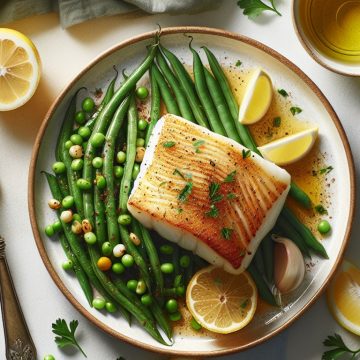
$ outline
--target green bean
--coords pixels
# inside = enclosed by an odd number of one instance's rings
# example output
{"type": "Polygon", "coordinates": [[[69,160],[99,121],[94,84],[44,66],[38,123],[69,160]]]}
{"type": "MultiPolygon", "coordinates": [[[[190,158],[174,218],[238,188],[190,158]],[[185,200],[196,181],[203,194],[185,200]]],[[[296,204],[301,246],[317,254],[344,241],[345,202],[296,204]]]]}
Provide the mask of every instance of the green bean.
{"type": "Polygon", "coordinates": [[[308,257],[310,257],[310,255],[309,250],[304,238],[303,238],[290,222],[288,221],[287,220],[285,216],[279,216],[279,217],[276,224],[280,229],[283,234],[295,243],[302,253],[304,255],[308,257]]]}
{"type": "Polygon", "coordinates": [[[238,135],[236,127],[225,99],[221,89],[217,81],[208,70],[204,67],[205,78],[209,92],[214,103],[216,107],[217,111],[222,123],[228,137],[240,143],[241,143],[240,135],[238,135]]]}
{"type": "Polygon", "coordinates": [[[208,123],[200,102],[196,94],[194,84],[190,76],[187,72],[183,65],[180,61],[175,55],[165,48],[161,46],[161,49],[171,65],[174,72],[186,96],[195,117],[197,123],[202,126],[208,128],[208,123]]]}
{"type": "Polygon", "coordinates": [[[291,210],[286,207],[284,207],[281,213],[296,230],[301,235],[305,242],[308,247],[318,254],[327,259],[329,258],[327,253],[325,249],[322,244],[318,241],[312,233],[310,229],[299,221],[297,217],[291,212],[291,210]]]}
{"type": "Polygon", "coordinates": [[[125,118],[130,100],[128,96],[121,104],[114,115],[113,119],[107,131],[106,140],[103,151],[104,160],[103,165],[103,173],[106,180],[107,187],[105,196],[104,197],[104,202],[106,211],[107,229],[108,239],[112,246],[114,246],[119,243],[120,238],[117,220],[117,215],[114,191],[114,166],[113,166],[115,154],[115,142],[125,118]]]}
{"type": "Polygon", "coordinates": [[[163,312],[159,304],[155,298],[153,302],[150,307],[155,318],[160,327],[164,332],[171,341],[172,337],[172,329],[163,312]]]}
{"type": "Polygon", "coordinates": [[[179,259],[179,255],[180,251],[179,250],[179,246],[175,244],[174,246],[174,250],[172,254],[172,263],[174,266],[174,287],[176,287],[176,286],[175,282],[177,277],[180,273],[179,259]]]}
{"type": "MultiPolygon", "coordinates": [[[[83,207],[82,198],[80,189],[76,185],[77,176],[77,172],[71,169],[71,165],[72,159],[68,151],[65,146],[65,142],[70,138],[72,132],[74,120],[74,116],[76,109],[76,99],[78,92],[85,88],[80,88],[74,95],[70,101],[69,105],[65,113],[63,122],[58,139],[55,151],[55,157],[57,161],[61,161],[65,164],[66,168],[66,176],[70,194],[74,197],[75,204],[76,204],[77,211],[82,217],[84,212],[83,207]]],[[[62,193],[66,193],[65,178],[61,178],[59,183],[61,187],[62,193]]]]}
{"type": "Polygon", "coordinates": [[[108,104],[114,93],[115,82],[116,82],[118,76],[118,72],[115,66],[114,65],[114,69],[116,73],[115,77],[111,81],[108,86],[104,97],[96,111],[86,123],[84,126],[89,127],[92,131],[98,116],[106,104],[108,104]]]}
{"type": "Polygon", "coordinates": [[[187,285],[191,279],[193,275],[194,266],[193,259],[193,255],[192,253],[188,253],[190,254],[188,255],[190,259],[189,263],[185,270],[185,281],[187,285]]]}
{"type": "Polygon", "coordinates": [[[211,129],[215,132],[221,135],[226,136],[225,130],[221,122],[215,106],[211,96],[207,87],[204,70],[204,67],[198,54],[191,46],[191,40],[189,46],[189,47],[192,52],[193,56],[193,68],[195,83],[195,88],[210,125],[211,129]]]}
{"type": "Polygon", "coordinates": [[[141,225],[134,217],[131,222],[131,224],[132,232],[140,239],[140,243],[137,247],[141,256],[142,256],[147,264],[149,264],[149,260],[148,257],[144,243],[142,234],[141,225]]]}
{"type": "Polygon", "coordinates": [[[164,102],[168,113],[170,113],[176,115],[180,115],[180,111],[176,101],[168,86],[168,85],[159,70],[155,63],[153,63],[151,67],[151,73],[152,75],[155,79],[158,85],[160,90],[161,96],[164,102]]]}
{"type": "Polygon", "coordinates": [[[289,194],[289,195],[307,209],[310,209],[312,206],[312,202],[309,196],[293,181],[292,180],[289,194]]]}
{"type": "Polygon", "coordinates": [[[140,225],[141,229],[142,239],[149,259],[151,267],[153,273],[156,286],[156,295],[161,298],[163,294],[164,284],[164,280],[163,275],[160,268],[160,262],[156,247],[152,240],[149,232],[144,226],[140,225]]]}
{"type": "Polygon", "coordinates": [[[270,234],[267,234],[261,243],[263,259],[264,262],[265,276],[269,283],[273,283],[274,261],[274,256],[273,241],[270,234]]]}
{"type": "Polygon", "coordinates": [[[153,69],[151,66],[150,71],[151,93],[151,103],[150,118],[150,122],[147,128],[145,140],[145,146],[147,146],[153,129],[156,124],[156,123],[160,117],[160,109],[161,103],[160,92],[158,84],[153,73],[153,69]]]}
{"type": "Polygon", "coordinates": [[[158,52],[156,57],[158,65],[163,75],[168,83],[174,94],[180,110],[181,116],[186,119],[190,121],[195,122],[195,118],[185,94],[178,81],[174,75],[161,52],[158,52]]]}
{"type": "Polygon", "coordinates": [[[253,259],[255,267],[256,267],[259,272],[262,276],[265,275],[265,267],[263,257],[262,248],[260,245],[257,249],[253,259]]]}
{"type": "MultiPolygon", "coordinates": [[[[95,222],[96,226],[95,227],[96,231],[97,244],[101,247],[104,242],[107,241],[107,229],[106,214],[104,200],[103,201],[104,194],[103,190],[101,190],[96,186],[94,186],[94,200],[95,218],[95,222]]],[[[96,171],[97,176],[101,175],[101,170],[96,171]]]]}
{"type": "Polygon", "coordinates": [[[252,263],[248,266],[247,271],[249,272],[253,279],[255,283],[261,297],[264,300],[268,303],[274,306],[277,306],[274,296],[270,290],[269,289],[266,283],[254,264],[255,263],[252,263]]]}

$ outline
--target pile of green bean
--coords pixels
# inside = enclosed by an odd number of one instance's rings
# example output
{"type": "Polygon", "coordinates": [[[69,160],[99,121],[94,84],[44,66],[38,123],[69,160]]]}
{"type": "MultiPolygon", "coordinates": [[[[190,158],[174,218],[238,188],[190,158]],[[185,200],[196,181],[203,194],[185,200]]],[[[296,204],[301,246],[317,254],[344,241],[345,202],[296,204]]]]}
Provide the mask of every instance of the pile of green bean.
{"type": "MultiPolygon", "coordinates": [[[[204,66],[198,53],[190,46],[193,56],[194,82],[175,54],[159,45],[160,39],[156,38],[145,59],[130,76],[124,76],[124,81],[115,92],[115,84],[118,74],[111,81],[100,105],[96,110],[94,100],[88,96],[82,103],[82,110],[76,111],[77,97],[82,88],[73,95],[66,112],[55,150],[55,162],[52,168],[55,175],[44,172],[53,197],[48,206],[57,211],[58,220],[44,229],[48,237],[57,233],[68,260],[62,264],[65,270],[73,270],[90,306],[112,312],[119,310],[129,322],[133,316],[152,337],[161,343],[167,344],[157,328],[160,327],[168,338],[172,338],[172,330],[168,320],[177,321],[181,319],[177,298],[185,296],[187,283],[198,269],[206,265],[204,261],[191,253],[169,243],[144,227],[128,213],[127,202],[133,183],[137,176],[151,132],[160,116],[161,100],[165,105],[167,112],[178,115],[230,138],[259,153],[248,129],[237,121],[238,107],[222,68],[212,52],[204,47],[211,71],[204,66]],[[149,91],[144,87],[135,88],[137,83],[148,70],[150,75],[151,93],[150,123],[138,118],[136,102],[147,98],[149,91]],[[93,287],[100,294],[94,298],[93,287]]],[[[271,304],[276,304],[268,285],[273,282],[273,256],[272,241],[269,234],[262,242],[249,269],[258,287],[261,296],[271,304]]],[[[302,224],[289,209],[284,208],[275,229],[296,242],[303,253],[308,256],[311,249],[326,258],[326,252],[307,227],[302,224]]],[[[305,207],[312,206],[309,197],[293,183],[290,194],[305,207]]]]}

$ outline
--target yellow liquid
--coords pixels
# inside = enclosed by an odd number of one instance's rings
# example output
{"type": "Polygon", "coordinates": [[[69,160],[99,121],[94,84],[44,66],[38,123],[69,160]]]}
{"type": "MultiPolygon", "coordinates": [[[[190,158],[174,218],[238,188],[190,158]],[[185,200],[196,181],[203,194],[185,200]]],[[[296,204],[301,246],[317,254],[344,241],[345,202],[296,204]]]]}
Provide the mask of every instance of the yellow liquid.
{"type": "Polygon", "coordinates": [[[299,2],[299,7],[300,21],[303,29],[307,37],[316,48],[326,56],[345,62],[360,63],[360,0],[304,0],[299,2]]]}

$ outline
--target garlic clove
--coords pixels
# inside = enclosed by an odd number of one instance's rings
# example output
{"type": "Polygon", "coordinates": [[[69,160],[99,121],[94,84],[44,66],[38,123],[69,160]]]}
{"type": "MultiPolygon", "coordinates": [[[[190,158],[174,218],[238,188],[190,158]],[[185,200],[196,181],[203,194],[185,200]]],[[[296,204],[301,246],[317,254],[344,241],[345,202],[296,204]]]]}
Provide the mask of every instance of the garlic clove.
{"type": "Polygon", "coordinates": [[[275,284],[279,291],[283,294],[289,293],[299,287],[305,276],[305,262],[300,250],[290,239],[282,237],[273,237],[275,242],[274,253],[274,278],[275,284]]]}

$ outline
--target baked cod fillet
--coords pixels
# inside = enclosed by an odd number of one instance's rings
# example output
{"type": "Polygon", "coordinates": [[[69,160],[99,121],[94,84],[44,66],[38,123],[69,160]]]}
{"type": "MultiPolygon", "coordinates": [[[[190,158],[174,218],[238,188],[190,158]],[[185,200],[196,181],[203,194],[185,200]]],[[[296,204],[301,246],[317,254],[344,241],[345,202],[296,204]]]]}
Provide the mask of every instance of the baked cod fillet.
{"type": "Polygon", "coordinates": [[[128,211],[145,226],[156,230],[160,235],[184,248],[192,251],[212,264],[223,268],[227,271],[236,274],[242,272],[249,264],[261,240],[272,229],[283,206],[290,187],[290,175],[284,170],[262,158],[236,142],[174,115],[168,114],[161,118],[155,126],[138,175],[128,201],[128,211]]]}

